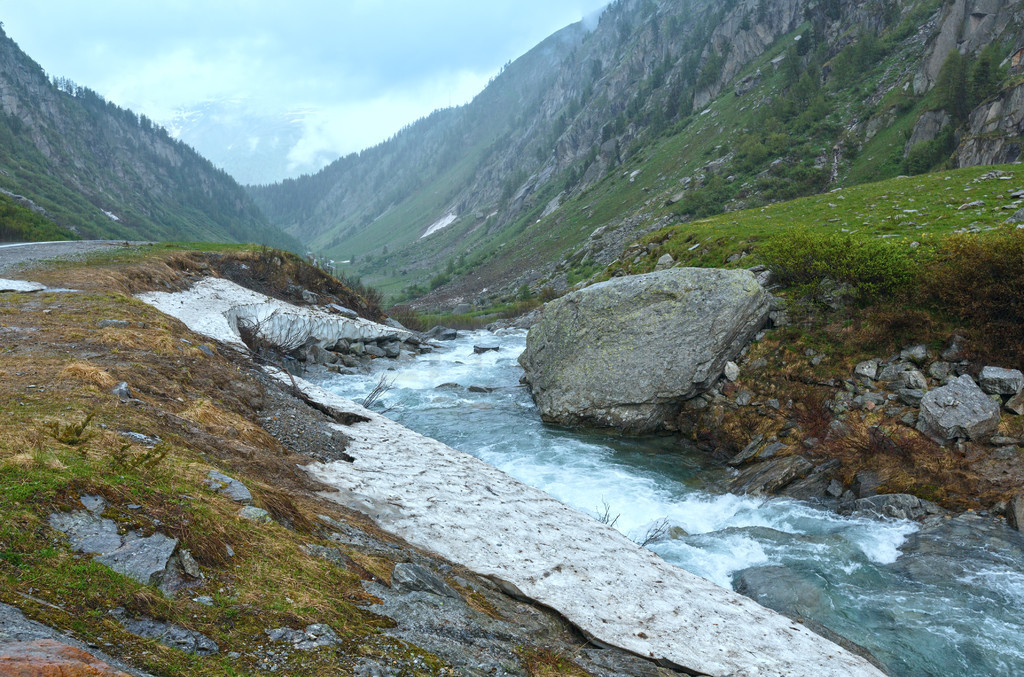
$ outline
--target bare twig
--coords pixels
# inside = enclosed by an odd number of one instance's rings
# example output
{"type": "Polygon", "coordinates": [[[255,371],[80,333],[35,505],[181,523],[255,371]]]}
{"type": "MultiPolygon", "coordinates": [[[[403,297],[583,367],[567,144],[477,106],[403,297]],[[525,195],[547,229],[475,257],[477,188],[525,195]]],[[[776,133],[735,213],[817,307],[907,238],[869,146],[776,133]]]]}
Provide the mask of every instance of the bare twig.
{"type": "Polygon", "coordinates": [[[668,536],[670,524],[666,518],[662,518],[649,526],[643,538],[637,542],[639,546],[644,548],[651,544],[665,539],[668,536]]]}
{"type": "Polygon", "coordinates": [[[380,399],[380,398],[394,387],[394,379],[388,380],[386,374],[382,374],[377,383],[368,395],[364,399],[362,403],[362,407],[369,408],[380,399]]]}
{"type": "Polygon", "coordinates": [[[621,515],[617,513],[613,519],[611,516],[611,509],[610,505],[606,500],[602,498],[603,512],[599,512],[597,516],[597,520],[611,527],[615,527],[618,520],[621,515]]]}

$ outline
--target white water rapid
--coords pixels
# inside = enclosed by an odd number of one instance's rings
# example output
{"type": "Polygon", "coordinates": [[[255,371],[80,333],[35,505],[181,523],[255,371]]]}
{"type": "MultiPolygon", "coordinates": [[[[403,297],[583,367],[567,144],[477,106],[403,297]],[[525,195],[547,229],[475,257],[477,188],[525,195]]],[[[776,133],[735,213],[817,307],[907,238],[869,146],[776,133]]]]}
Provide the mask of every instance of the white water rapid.
{"type": "Polygon", "coordinates": [[[580,510],[612,521],[622,533],[639,542],[655,532],[662,535],[648,547],[670,562],[725,587],[740,589],[765,605],[811,620],[866,648],[894,675],[1024,675],[1024,537],[995,522],[971,516],[921,525],[905,521],[842,517],[807,503],[784,499],[763,500],[726,494],[720,487],[731,472],[671,438],[626,438],[569,431],[543,425],[525,389],[517,385],[522,372],[516,361],[525,344],[525,334],[460,333],[460,338],[435,353],[404,362],[379,360],[381,371],[369,375],[331,376],[318,383],[331,392],[359,401],[375,386],[382,372],[394,385],[373,408],[415,431],[470,454],[580,510]],[[474,354],[473,345],[498,346],[499,351],[474,354]]]}

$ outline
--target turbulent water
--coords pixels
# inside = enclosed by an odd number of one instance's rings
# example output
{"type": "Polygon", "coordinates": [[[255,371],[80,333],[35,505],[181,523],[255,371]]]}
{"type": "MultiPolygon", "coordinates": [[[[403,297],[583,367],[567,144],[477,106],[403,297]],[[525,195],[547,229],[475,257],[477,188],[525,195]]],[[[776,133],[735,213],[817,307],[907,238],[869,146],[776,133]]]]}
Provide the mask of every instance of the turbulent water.
{"type": "Polygon", "coordinates": [[[522,372],[516,361],[525,344],[525,334],[460,333],[460,338],[434,354],[403,362],[378,361],[390,370],[355,376],[333,376],[320,384],[358,402],[370,392],[383,374],[393,386],[373,407],[410,428],[477,457],[568,504],[609,522],[636,542],[651,541],[649,546],[666,560],[724,586],[738,589],[770,607],[816,622],[866,648],[894,675],[1024,675],[1024,537],[1002,525],[978,518],[938,520],[923,527],[904,521],[845,518],[803,502],[783,499],[760,500],[728,494],[720,488],[730,472],[670,438],[627,438],[574,432],[543,425],[526,389],[518,385],[522,372]],[[473,345],[498,346],[500,351],[474,354],[473,345]]]}

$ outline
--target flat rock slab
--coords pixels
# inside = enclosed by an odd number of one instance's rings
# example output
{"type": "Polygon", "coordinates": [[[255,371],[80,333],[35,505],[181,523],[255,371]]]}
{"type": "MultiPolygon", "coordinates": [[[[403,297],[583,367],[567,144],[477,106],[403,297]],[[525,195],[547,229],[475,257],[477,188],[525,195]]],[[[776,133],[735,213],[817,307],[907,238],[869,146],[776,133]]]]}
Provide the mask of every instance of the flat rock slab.
{"type": "Polygon", "coordinates": [[[129,677],[128,673],[124,672],[83,650],[54,640],[42,639],[29,642],[18,642],[7,644],[0,644],[0,675],[7,677],[129,677]]]}
{"type": "Polygon", "coordinates": [[[245,485],[237,480],[212,469],[208,474],[208,480],[207,485],[211,490],[224,495],[234,501],[246,504],[250,504],[253,499],[251,493],[245,485]]]}
{"type": "Polygon", "coordinates": [[[18,677],[22,675],[26,677],[102,677],[131,675],[135,677],[151,677],[148,673],[132,668],[124,663],[38,622],[28,619],[15,607],[0,603],[0,675],[18,677]]]}
{"type": "Polygon", "coordinates": [[[49,516],[49,523],[51,527],[66,534],[70,545],[76,551],[93,554],[106,554],[116,550],[122,546],[123,538],[118,532],[117,525],[113,520],[101,518],[90,511],[78,511],[70,513],[54,513],[49,516]]]}
{"type": "MultiPolygon", "coordinates": [[[[667,563],[613,529],[516,480],[473,457],[415,433],[390,420],[300,379],[294,380],[307,396],[338,411],[357,413],[369,420],[343,427],[356,458],[353,463],[314,464],[306,468],[317,478],[338,488],[327,496],[376,520],[384,528],[411,542],[495,580],[504,588],[553,608],[591,638],[670,665],[709,675],[814,675],[818,677],[882,676],[880,671],[863,659],[782,616],[746,598],[667,563]]],[[[281,371],[274,376],[287,385],[292,381],[281,371]]]]}
{"type": "Polygon", "coordinates": [[[219,647],[213,640],[198,632],[173,624],[147,619],[132,619],[115,610],[113,614],[118,621],[128,632],[147,639],[153,639],[165,645],[194,655],[205,656],[219,653],[219,647]]]}
{"type": "Polygon", "coordinates": [[[148,537],[129,540],[121,547],[111,552],[97,556],[94,560],[145,585],[159,584],[177,545],[177,539],[158,533],[148,537]]]}
{"type": "Polygon", "coordinates": [[[47,289],[46,285],[35,282],[7,279],[0,278],[0,293],[5,292],[16,292],[27,293],[41,291],[47,289]]]}

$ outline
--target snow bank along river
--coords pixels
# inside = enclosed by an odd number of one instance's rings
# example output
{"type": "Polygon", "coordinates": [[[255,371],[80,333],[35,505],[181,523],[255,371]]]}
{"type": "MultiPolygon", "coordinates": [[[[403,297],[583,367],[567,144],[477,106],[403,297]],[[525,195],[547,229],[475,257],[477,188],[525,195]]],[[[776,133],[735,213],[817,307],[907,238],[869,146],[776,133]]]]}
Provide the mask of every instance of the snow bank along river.
{"type": "Polygon", "coordinates": [[[667,561],[730,589],[742,580],[762,602],[792,610],[869,649],[895,675],[1024,675],[1024,540],[1015,531],[984,520],[953,519],[922,527],[906,521],[845,518],[794,500],[741,498],[717,489],[729,472],[668,438],[631,439],[578,433],[542,425],[526,390],[517,385],[522,372],[516,361],[525,344],[525,334],[460,333],[460,338],[436,353],[405,362],[379,360],[381,372],[354,376],[333,375],[319,382],[323,388],[359,402],[385,373],[394,386],[374,408],[388,408],[387,416],[418,432],[478,458],[584,512],[613,519],[618,530],[637,541],[658,530],[666,535],[649,547],[667,561]],[[474,355],[473,345],[500,346],[500,351],[474,355]]]}

